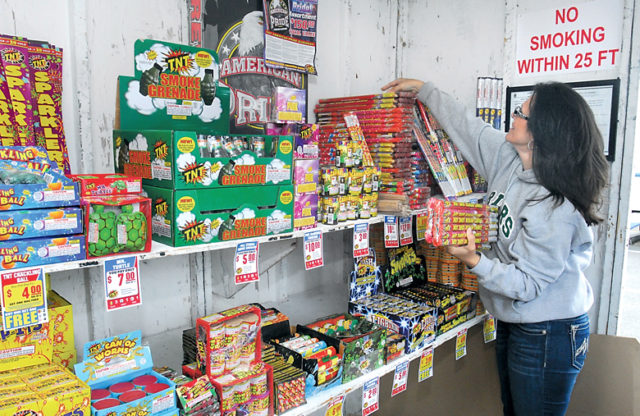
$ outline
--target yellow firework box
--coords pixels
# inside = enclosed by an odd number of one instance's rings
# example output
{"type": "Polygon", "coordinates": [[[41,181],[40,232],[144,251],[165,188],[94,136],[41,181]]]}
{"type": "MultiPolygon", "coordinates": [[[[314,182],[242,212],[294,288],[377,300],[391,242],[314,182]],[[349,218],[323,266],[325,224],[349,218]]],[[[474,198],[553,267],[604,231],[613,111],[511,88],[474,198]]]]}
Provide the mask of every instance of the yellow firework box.
{"type": "Polygon", "coordinates": [[[45,323],[9,331],[0,330],[0,371],[13,369],[42,364],[47,364],[51,361],[53,348],[52,341],[50,334],[50,323],[45,323]]]}

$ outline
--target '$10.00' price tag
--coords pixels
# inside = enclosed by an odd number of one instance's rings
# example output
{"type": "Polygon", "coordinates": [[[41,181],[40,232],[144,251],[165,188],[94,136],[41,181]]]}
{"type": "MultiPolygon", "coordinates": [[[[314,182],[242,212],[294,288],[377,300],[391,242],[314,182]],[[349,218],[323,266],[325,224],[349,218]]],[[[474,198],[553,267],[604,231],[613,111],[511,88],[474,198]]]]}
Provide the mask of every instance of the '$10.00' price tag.
{"type": "Polygon", "coordinates": [[[239,243],[236,248],[235,263],[235,284],[241,284],[258,281],[259,280],[258,263],[258,252],[259,246],[257,241],[255,242],[247,242],[239,243]]]}
{"type": "Polygon", "coordinates": [[[323,239],[322,232],[318,230],[319,231],[311,231],[304,234],[304,258],[305,270],[309,270],[315,268],[323,266],[323,239]]]}

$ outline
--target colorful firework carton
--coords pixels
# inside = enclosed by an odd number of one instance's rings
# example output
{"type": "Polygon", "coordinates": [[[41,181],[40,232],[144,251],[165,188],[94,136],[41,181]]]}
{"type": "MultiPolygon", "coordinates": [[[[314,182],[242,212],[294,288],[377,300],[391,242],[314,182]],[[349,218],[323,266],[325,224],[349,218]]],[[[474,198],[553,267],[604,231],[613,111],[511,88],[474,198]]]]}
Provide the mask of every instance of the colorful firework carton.
{"type": "Polygon", "coordinates": [[[154,415],[165,415],[165,412],[176,412],[175,383],[168,378],[154,371],[150,347],[142,345],[141,331],[134,331],[127,333],[86,343],[84,347],[84,361],[75,365],[75,374],[91,388],[91,414],[95,416],[154,415]]]}
{"type": "Polygon", "coordinates": [[[13,120],[13,111],[11,99],[6,78],[4,74],[4,69],[2,65],[0,65],[0,146],[16,146],[20,144],[19,139],[15,132],[15,123],[13,120]]]}
{"type": "Polygon", "coordinates": [[[42,365],[33,365],[27,368],[0,373],[0,383],[7,387],[0,396],[0,406],[3,415],[81,415],[90,413],[90,391],[88,386],[76,377],[68,370],[59,365],[46,363],[42,365]]]}
{"type": "Polygon", "coordinates": [[[148,186],[143,187],[152,201],[152,235],[154,240],[175,247],[184,246],[287,233],[293,231],[293,185],[263,186],[240,188],[227,188],[211,190],[174,190],[148,186]]]}
{"type": "Polygon", "coordinates": [[[72,306],[68,301],[53,290],[49,290],[47,294],[47,300],[50,330],[50,335],[52,338],[53,347],[52,354],[52,362],[60,364],[72,370],[73,366],[76,362],[76,356],[72,306]]]}
{"type": "Polygon", "coordinates": [[[146,128],[199,130],[204,129],[227,133],[229,128],[230,89],[218,83],[219,77],[219,59],[215,51],[201,48],[147,39],[137,40],[134,46],[135,60],[135,73],[134,77],[122,76],[118,78],[118,119],[116,126],[123,129],[146,128]]]}
{"type": "Polygon", "coordinates": [[[276,87],[273,93],[272,101],[273,105],[272,114],[272,121],[279,123],[306,123],[306,104],[307,99],[305,90],[285,87],[276,87]]]}
{"type": "Polygon", "coordinates": [[[57,165],[48,158],[46,151],[42,148],[34,146],[17,146],[13,147],[3,146],[0,150],[0,210],[14,210],[55,207],[78,206],[80,202],[78,187],[71,179],[67,178],[61,170],[57,169],[57,165]]]}
{"type": "Polygon", "coordinates": [[[36,145],[45,147],[50,159],[56,162],[61,170],[67,174],[71,173],[62,116],[62,50],[38,44],[37,42],[28,42],[29,57],[28,61],[29,67],[32,102],[38,104],[34,106],[34,141],[36,145]]]}
{"type": "Polygon", "coordinates": [[[35,121],[31,92],[32,88],[30,78],[29,61],[28,42],[20,38],[15,38],[0,36],[0,64],[2,65],[12,106],[14,130],[19,140],[17,144],[24,146],[35,145],[34,125],[35,121]]]}
{"type": "Polygon", "coordinates": [[[0,324],[0,371],[12,370],[33,365],[46,364],[50,362],[52,355],[52,338],[50,334],[50,328],[51,322],[45,323],[9,331],[4,331],[0,324]]]}
{"type": "Polygon", "coordinates": [[[0,211],[0,241],[15,240],[48,236],[62,236],[82,233],[83,229],[82,214],[82,210],[78,207],[68,207],[57,209],[41,209],[6,211],[0,211]]]}
{"type": "Polygon", "coordinates": [[[151,199],[137,195],[113,195],[104,197],[98,196],[90,196],[81,198],[85,213],[86,249],[88,258],[151,251],[151,199]]]}
{"type": "Polygon", "coordinates": [[[48,237],[44,237],[18,240],[0,241],[0,270],[6,270],[17,268],[40,266],[57,263],[82,260],[86,258],[85,245],[85,237],[82,235],[70,235],[72,236],[48,237]]]}
{"type": "Polygon", "coordinates": [[[104,196],[126,194],[140,194],[142,190],[141,178],[122,174],[84,174],[80,175],[66,175],[79,184],[81,196],[104,196]]]}
{"type": "Polygon", "coordinates": [[[174,189],[192,189],[266,185],[286,185],[291,183],[292,147],[292,137],[286,136],[202,135],[192,131],[130,130],[114,130],[114,164],[117,172],[142,177],[143,184],[174,189]]]}

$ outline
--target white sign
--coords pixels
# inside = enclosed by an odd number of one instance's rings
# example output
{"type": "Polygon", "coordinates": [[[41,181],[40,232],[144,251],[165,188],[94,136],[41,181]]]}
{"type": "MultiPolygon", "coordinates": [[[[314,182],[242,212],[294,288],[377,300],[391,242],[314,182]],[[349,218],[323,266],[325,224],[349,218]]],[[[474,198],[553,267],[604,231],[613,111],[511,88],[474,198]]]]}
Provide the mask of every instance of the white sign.
{"type": "Polygon", "coordinates": [[[395,248],[399,247],[398,224],[397,217],[393,216],[384,216],[384,242],[385,248],[395,248]]]}
{"type": "Polygon", "coordinates": [[[255,282],[259,280],[258,263],[258,257],[259,245],[257,241],[245,242],[237,244],[234,264],[235,274],[235,284],[242,284],[251,282],[255,282]]]}
{"type": "Polygon", "coordinates": [[[413,242],[412,225],[412,215],[407,217],[403,217],[399,218],[400,238],[400,245],[402,246],[414,243],[413,242]]]}
{"type": "Polygon", "coordinates": [[[369,223],[359,223],[354,225],[353,242],[353,254],[354,258],[365,256],[369,254],[369,223]]]}
{"type": "Polygon", "coordinates": [[[323,266],[323,240],[322,231],[317,230],[304,233],[304,254],[305,270],[311,270],[311,269],[323,266]]]}
{"type": "Polygon", "coordinates": [[[392,397],[406,390],[407,386],[408,373],[409,361],[404,361],[396,366],[394,374],[392,389],[391,394],[392,397]]]}
{"type": "Polygon", "coordinates": [[[137,256],[129,256],[118,258],[105,260],[104,267],[105,289],[105,295],[107,311],[117,310],[140,305],[141,303],[141,291],[139,265],[137,256]]]}
{"type": "Polygon", "coordinates": [[[367,416],[372,413],[379,409],[379,378],[375,378],[366,382],[363,386],[362,409],[362,416],[367,416]]]}
{"type": "Polygon", "coordinates": [[[582,3],[564,2],[564,4],[538,11],[519,14],[517,20],[516,51],[516,62],[515,71],[517,77],[537,76],[547,74],[570,73],[611,69],[618,67],[621,57],[623,6],[623,0],[597,0],[582,3]]]}

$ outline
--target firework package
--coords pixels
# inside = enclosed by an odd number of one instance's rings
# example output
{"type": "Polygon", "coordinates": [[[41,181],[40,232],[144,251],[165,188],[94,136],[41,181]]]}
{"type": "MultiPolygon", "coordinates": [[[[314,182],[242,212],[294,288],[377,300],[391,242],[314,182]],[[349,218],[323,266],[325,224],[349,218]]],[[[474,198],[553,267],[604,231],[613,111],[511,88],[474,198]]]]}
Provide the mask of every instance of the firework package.
{"type": "Polygon", "coordinates": [[[81,175],[66,175],[79,184],[81,196],[103,196],[127,194],[138,194],[142,191],[141,178],[120,174],[85,174],[81,175]]]}
{"type": "Polygon", "coordinates": [[[472,229],[475,236],[476,245],[496,241],[498,222],[498,211],[496,207],[483,204],[445,201],[438,198],[430,198],[428,205],[428,225],[425,237],[426,241],[436,246],[467,245],[467,229],[472,229]]]}
{"type": "Polygon", "coordinates": [[[415,116],[413,108],[415,100],[415,95],[403,93],[386,93],[358,96],[342,97],[320,100],[315,110],[320,132],[321,164],[342,167],[360,163],[359,150],[349,143],[349,138],[357,138],[356,142],[366,140],[362,148],[366,153],[362,156],[365,166],[369,160],[381,169],[380,182],[381,199],[402,196],[407,202],[408,208],[420,209],[425,207],[426,200],[432,193],[433,179],[429,174],[427,165],[412,134],[415,116]]]}
{"type": "Polygon", "coordinates": [[[88,384],[91,389],[91,414],[95,416],[137,414],[151,414],[159,416],[177,415],[175,392],[175,383],[168,378],[154,371],[150,348],[142,345],[140,330],[86,343],[84,347],[84,361],[75,365],[75,372],[79,378],[88,384]],[[122,365],[123,361],[132,365],[122,365]]]}
{"type": "Polygon", "coordinates": [[[229,88],[218,83],[219,75],[219,64],[218,55],[212,50],[153,40],[136,40],[134,47],[135,73],[133,77],[121,75],[118,79],[118,116],[115,127],[125,129],[177,129],[194,130],[211,129],[221,133],[229,132],[229,88]]]}
{"type": "MultiPolygon", "coordinates": [[[[288,410],[302,405],[306,403],[305,394],[305,381],[306,373],[285,360],[283,356],[276,352],[274,346],[266,344],[263,348],[263,360],[270,365],[273,369],[274,396],[275,402],[274,406],[276,414],[281,414],[288,410]]],[[[251,414],[260,414],[253,412],[251,414]]]]}
{"type": "Polygon", "coordinates": [[[220,399],[220,409],[222,413],[248,410],[250,414],[267,416],[273,414],[273,390],[274,374],[271,366],[262,361],[262,343],[260,329],[260,308],[250,305],[244,305],[201,318],[196,320],[197,342],[197,369],[200,373],[208,375],[220,399]]]}
{"type": "Polygon", "coordinates": [[[50,160],[55,162],[58,168],[66,173],[70,173],[70,166],[62,119],[62,49],[46,42],[30,40],[23,38],[0,35],[0,145],[5,146],[27,146],[36,145],[45,148],[50,160]]]}
{"type": "Polygon", "coordinates": [[[293,148],[292,136],[203,135],[190,131],[156,130],[113,130],[114,164],[117,172],[141,177],[144,185],[175,189],[195,189],[271,185],[287,185],[291,183],[291,171],[293,148]]]}
{"type": "Polygon", "coordinates": [[[122,254],[151,251],[151,199],[137,195],[114,195],[105,197],[96,196],[82,197],[82,203],[85,208],[86,246],[87,258],[98,257],[118,254],[122,254]]]}

